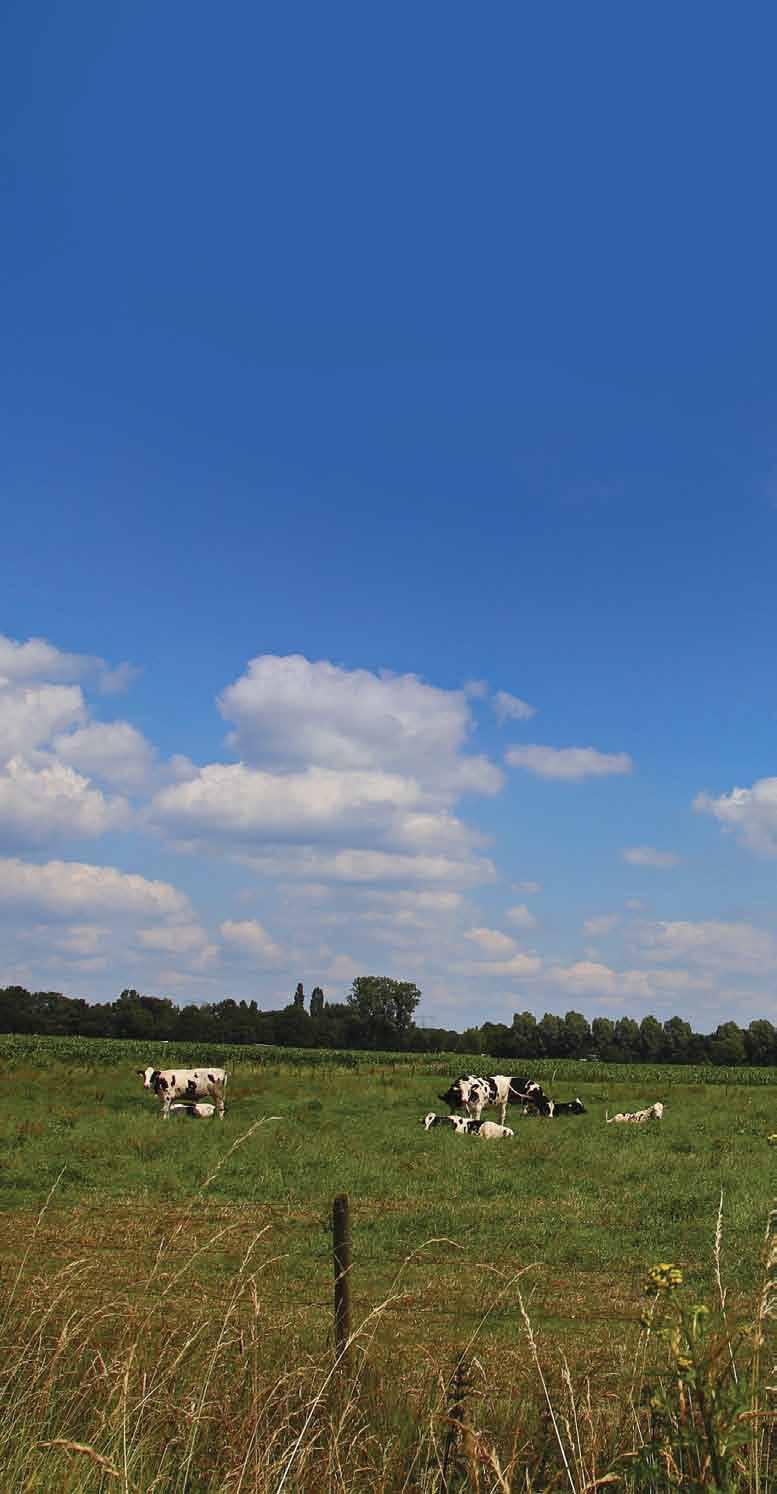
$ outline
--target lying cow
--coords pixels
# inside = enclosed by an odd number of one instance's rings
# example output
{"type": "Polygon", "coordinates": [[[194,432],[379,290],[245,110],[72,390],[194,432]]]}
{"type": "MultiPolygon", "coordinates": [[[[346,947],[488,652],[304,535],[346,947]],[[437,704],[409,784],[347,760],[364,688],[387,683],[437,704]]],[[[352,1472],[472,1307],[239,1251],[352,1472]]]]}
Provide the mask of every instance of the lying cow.
{"type": "Polygon", "coordinates": [[[200,1118],[212,1118],[215,1107],[213,1104],[205,1103],[174,1103],[169,1106],[171,1115],[185,1115],[189,1118],[195,1119],[200,1118]]]}
{"type": "Polygon", "coordinates": [[[448,1126],[459,1133],[464,1123],[464,1118],[451,1115],[445,1116],[438,1115],[433,1112],[429,1112],[423,1119],[422,1123],[427,1131],[433,1127],[442,1126],[448,1126]]]}
{"type": "Polygon", "coordinates": [[[533,1108],[540,1114],[552,1114],[552,1102],[544,1094],[539,1084],[527,1078],[512,1077],[500,1075],[485,1077],[468,1075],[457,1078],[445,1093],[438,1097],[452,1109],[465,1108],[473,1120],[480,1120],[483,1108],[490,1106],[500,1106],[500,1123],[505,1124],[507,1105],[520,1105],[526,1112],[533,1108]]]}
{"type": "Polygon", "coordinates": [[[558,1116],[582,1114],[587,1113],[586,1108],[580,1099],[577,1096],[574,1100],[567,1102],[553,1102],[553,1108],[551,1113],[554,1117],[558,1116]]]}
{"type": "Polygon", "coordinates": [[[515,1136],[513,1130],[509,1128],[490,1121],[484,1121],[452,1115],[446,1116],[440,1116],[431,1111],[424,1117],[423,1123],[426,1130],[439,1126],[450,1126],[457,1135],[477,1135],[486,1140],[507,1138],[515,1136]]]}
{"type": "Polygon", "coordinates": [[[606,1117],[607,1123],[628,1123],[641,1124],[654,1119],[661,1120],[663,1113],[664,1107],[662,1102],[657,1102],[641,1111],[630,1113],[619,1113],[611,1117],[606,1117]]]}
{"type": "Polygon", "coordinates": [[[476,1135],[485,1140],[494,1139],[505,1139],[514,1137],[514,1131],[508,1127],[488,1120],[478,1121],[471,1119],[464,1119],[463,1124],[465,1133],[476,1135]]]}
{"type": "Polygon", "coordinates": [[[224,1091],[229,1077],[223,1068],[178,1069],[160,1070],[150,1067],[136,1071],[143,1080],[145,1089],[152,1090],[160,1100],[162,1119],[168,1119],[173,1101],[182,1101],[188,1105],[204,1099],[212,1100],[219,1119],[224,1119],[224,1091]]]}

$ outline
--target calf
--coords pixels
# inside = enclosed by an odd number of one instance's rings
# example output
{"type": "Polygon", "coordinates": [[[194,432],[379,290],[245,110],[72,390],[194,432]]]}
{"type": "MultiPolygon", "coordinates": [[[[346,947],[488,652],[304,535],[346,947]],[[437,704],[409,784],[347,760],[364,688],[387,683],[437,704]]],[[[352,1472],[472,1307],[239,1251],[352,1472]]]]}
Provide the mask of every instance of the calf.
{"type": "Polygon", "coordinates": [[[442,1126],[448,1126],[459,1132],[465,1123],[463,1118],[451,1115],[445,1116],[440,1116],[433,1112],[429,1112],[423,1119],[422,1123],[427,1131],[433,1127],[442,1126]]]}
{"type": "Polygon", "coordinates": [[[152,1090],[160,1100],[162,1119],[168,1119],[173,1102],[183,1100],[187,1105],[205,1099],[212,1100],[219,1119],[224,1120],[224,1092],[228,1078],[226,1071],[220,1068],[204,1068],[189,1070],[181,1068],[165,1070],[158,1070],[150,1067],[136,1071],[143,1080],[145,1089],[152,1090]]]}
{"type": "Polygon", "coordinates": [[[629,1113],[619,1113],[611,1117],[606,1117],[607,1124],[618,1123],[630,1123],[641,1124],[653,1119],[661,1120],[664,1107],[662,1102],[656,1102],[651,1106],[637,1112],[629,1113]]]}
{"type": "Polygon", "coordinates": [[[586,1108],[578,1097],[573,1100],[568,1102],[554,1102],[552,1113],[553,1116],[580,1114],[586,1114],[586,1108]]]}
{"type": "Polygon", "coordinates": [[[476,1134],[483,1140],[496,1139],[505,1139],[514,1137],[514,1131],[508,1127],[488,1120],[482,1121],[466,1120],[464,1123],[466,1130],[469,1134],[476,1134]]]}
{"type": "Polygon", "coordinates": [[[543,1092],[539,1084],[529,1079],[499,1075],[487,1077],[468,1075],[457,1078],[440,1098],[452,1110],[465,1107],[472,1119],[479,1120],[485,1106],[500,1106],[500,1123],[504,1125],[508,1105],[535,1106],[540,1113],[551,1114],[553,1109],[542,1108],[552,1105],[543,1092]]]}
{"type": "Polygon", "coordinates": [[[446,1116],[440,1116],[431,1111],[424,1117],[423,1123],[426,1130],[436,1126],[450,1126],[457,1135],[477,1135],[484,1139],[493,1139],[513,1137],[514,1133],[512,1129],[489,1121],[484,1121],[452,1115],[446,1116]]]}
{"type": "Polygon", "coordinates": [[[170,1114],[175,1115],[185,1115],[190,1118],[212,1118],[215,1108],[213,1104],[205,1103],[174,1103],[170,1105],[170,1114]]]}

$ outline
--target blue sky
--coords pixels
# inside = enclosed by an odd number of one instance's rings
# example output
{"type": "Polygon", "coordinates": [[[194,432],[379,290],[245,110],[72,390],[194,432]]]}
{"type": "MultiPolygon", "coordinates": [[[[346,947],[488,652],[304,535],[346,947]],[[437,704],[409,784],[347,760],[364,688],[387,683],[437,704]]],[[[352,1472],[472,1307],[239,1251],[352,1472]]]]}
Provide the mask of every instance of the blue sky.
{"type": "Polygon", "coordinates": [[[0,192],[2,196],[2,543],[0,565],[0,978],[108,1000],[127,983],[181,1000],[243,996],[278,1005],[300,979],[339,999],[355,974],[379,971],[419,981],[423,1020],[461,1025],[521,1009],[687,1017],[701,1027],[777,1013],[777,767],[774,663],[777,491],[772,62],[777,27],[770,8],[588,8],[355,7],[135,4],[11,6],[0,47],[0,192]]]}

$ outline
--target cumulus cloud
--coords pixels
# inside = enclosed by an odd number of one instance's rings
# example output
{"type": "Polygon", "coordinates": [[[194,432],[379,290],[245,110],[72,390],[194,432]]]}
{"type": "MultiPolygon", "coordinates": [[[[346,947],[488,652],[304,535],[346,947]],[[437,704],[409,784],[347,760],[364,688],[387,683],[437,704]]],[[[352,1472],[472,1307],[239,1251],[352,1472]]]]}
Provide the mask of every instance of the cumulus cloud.
{"type": "Polygon", "coordinates": [[[538,921],[535,915],[531,913],[526,904],[520,904],[509,907],[506,911],[505,916],[510,922],[523,929],[530,929],[536,927],[538,921]]]}
{"type": "Polygon", "coordinates": [[[520,698],[501,690],[495,693],[492,702],[495,713],[499,722],[503,723],[508,720],[524,720],[529,719],[537,713],[535,708],[520,698]]]}
{"type": "Polygon", "coordinates": [[[633,768],[632,758],[626,753],[603,753],[591,747],[573,747],[560,749],[534,744],[509,748],[505,755],[507,763],[511,766],[524,768],[538,776],[549,779],[568,781],[579,781],[588,777],[629,774],[633,768]]]}
{"type": "Polygon", "coordinates": [[[500,931],[494,930],[484,927],[474,927],[465,932],[465,937],[477,945],[485,954],[495,958],[509,958],[516,950],[515,940],[500,931]]]}
{"type": "Polygon", "coordinates": [[[348,847],[329,851],[311,847],[290,847],[244,857],[245,862],[262,876],[274,878],[298,876],[306,880],[342,883],[406,884],[411,885],[419,883],[453,884],[463,886],[494,881],[496,877],[495,867],[488,858],[471,856],[461,857],[422,854],[412,855],[348,847]]]}
{"type": "Polygon", "coordinates": [[[6,857],[0,859],[0,909],[28,914],[95,924],[118,917],[178,921],[192,917],[188,898],[169,883],[151,880],[110,867],[55,859],[41,864],[6,857]]]}
{"type": "Polygon", "coordinates": [[[671,851],[664,851],[648,845],[626,848],[622,853],[623,860],[632,865],[660,869],[669,869],[679,864],[680,857],[671,851]]]}
{"type": "Polygon", "coordinates": [[[137,936],[139,944],[148,949],[177,954],[201,954],[208,944],[208,937],[204,929],[197,923],[183,923],[168,926],[140,929],[137,936]]]}
{"type": "Polygon", "coordinates": [[[61,733],[53,738],[52,747],[57,756],[74,767],[104,781],[131,791],[142,788],[149,780],[154,761],[153,750],[142,734],[127,722],[120,721],[108,723],[92,723],[67,733],[61,733]]]}
{"type": "Polygon", "coordinates": [[[711,814],[726,831],[734,833],[740,842],[754,852],[770,856],[777,855],[777,777],[759,779],[749,788],[734,787],[731,792],[715,798],[705,793],[698,794],[693,802],[694,810],[711,814]]]}
{"type": "Polygon", "coordinates": [[[474,727],[466,692],[440,690],[415,676],[352,670],[324,661],[264,655],[252,660],[244,674],[221,694],[220,709],[233,728],[227,740],[242,759],[237,763],[211,763],[162,788],[153,799],[150,820],[184,847],[215,847],[235,855],[283,864],[283,876],[304,875],[307,880],[387,880],[471,882],[494,875],[488,860],[473,853],[481,838],[454,813],[455,801],[464,793],[496,794],[503,782],[502,772],[485,757],[464,751],[474,727]]]}
{"type": "Polygon", "coordinates": [[[424,793],[417,781],[397,774],[364,770],[347,772],[312,766],[301,772],[278,774],[240,764],[209,764],[194,777],[159,791],[153,802],[153,814],[158,823],[180,837],[215,837],[238,843],[273,843],[363,839],[402,848],[444,847],[466,843],[474,837],[458,819],[444,810],[426,809],[424,793]]]}
{"type": "Polygon", "coordinates": [[[112,670],[100,656],[71,653],[58,649],[43,638],[32,638],[23,643],[0,634],[0,681],[26,683],[40,680],[51,681],[75,681],[92,676],[107,694],[125,688],[137,671],[125,663],[112,670]]]}
{"type": "Polygon", "coordinates": [[[629,999],[660,1001],[691,989],[701,989],[707,984],[703,979],[695,978],[683,969],[664,971],[633,969],[618,971],[598,961],[588,959],[578,961],[566,966],[556,964],[547,971],[547,984],[562,991],[567,996],[580,996],[623,1003],[629,999]]]}
{"type": "Polygon", "coordinates": [[[50,740],[52,734],[81,723],[86,719],[86,707],[80,687],[59,685],[15,686],[0,680],[0,759],[31,753],[50,740]]]}
{"type": "Polygon", "coordinates": [[[89,781],[64,764],[55,761],[42,768],[31,767],[22,757],[13,757],[0,772],[0,843],[6,847],[43,846],[53,839],[67,836],[94,837],[125,825],[128,818],[128,806],[123,798],[108,798],[98,789],[91,787],[89,781]]]}
{"type": "Polygon", "coordinates": [[[264,964],[277,965],[283,958],[283,950],[271,937],[261,923],[253,919],[236,921],[230,920],[221,923],[219,930],[224,943],[241,955],[247,956],[264,964]]]}
{"type": "Polygon", "coordinates": [[[480,978],[532,979],[539,975],[543,967],[543,960],[537,955],[518,951],[510,955],[505,954],[501,957],[490,957],[478,962],[471,963],[461,962],[458,968],[461,973],[480,978]]]}
{"type": "Polygon", "coordinates": [[[647,959],[658,961],[681,959],[690,963],[714,967],[728,966],[742,970],[768,971],[777,967],[777,939],[770,932],[746,922],[707,921],[678,921],[656,922],[643,928],[640,935],[647,959]]]}
{"type": "Polygon", "coordinates": [[[235,725],[228,742],[248,764],[308,764],[335,769],[377,771],[411,776],[438,793],[497,793],[502,784],[502,773],[486,757],[461,755],[474,726],[465,691],[448,691],[429,685],[415,675],[375,674],[365,669],[349,670],[326,661],[311,661],[300,655],[284,657],[265,655],[252,659],[245,674],[222,693],[219,703],[224,718],[235,725]]]}

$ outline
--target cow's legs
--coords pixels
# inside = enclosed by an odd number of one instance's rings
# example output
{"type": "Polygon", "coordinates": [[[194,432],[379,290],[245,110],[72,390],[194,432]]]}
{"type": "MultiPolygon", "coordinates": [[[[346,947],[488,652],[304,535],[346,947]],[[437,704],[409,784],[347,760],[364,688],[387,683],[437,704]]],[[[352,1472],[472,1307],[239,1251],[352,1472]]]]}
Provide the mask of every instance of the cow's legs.
{"type": "Polygon", "coordinates": [[[164,1120],[169,1120],[170,1108],[173,1096],[170,1093],[166,1093],[163,1098],[162,1103],[162,1113],[161,1118],[164,1120]]]}
{"type": "Polygon", "coordinates": [[[218,1117],[222,1122],[224,1119],[224,1101],[223,1092],[219,1091],[212,1091],[216,1109],[215,1108],[214,1117],[218,1117]]]}

